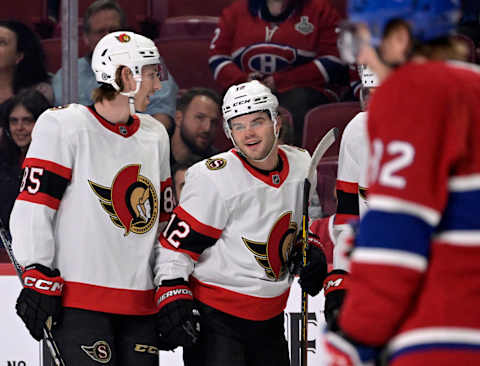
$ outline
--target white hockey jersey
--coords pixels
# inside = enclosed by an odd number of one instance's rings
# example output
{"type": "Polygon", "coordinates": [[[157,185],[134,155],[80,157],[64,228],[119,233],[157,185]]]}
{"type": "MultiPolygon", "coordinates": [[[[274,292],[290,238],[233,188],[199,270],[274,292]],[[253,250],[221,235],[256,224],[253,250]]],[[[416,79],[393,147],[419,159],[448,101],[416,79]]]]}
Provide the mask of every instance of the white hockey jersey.
{"type": "Polygon", "coordinates": [[[188,170],[179,206],[175,208],[170,221],[160,238],[160,252],[156,282],[181,277],[189,279],[195,298],[204,303],[219,310],[244,319],[263,320],[271,318],[284,311],[292,278],[285,265],[296,240],[297,233],[301,226],[303,185],[311,159],[307,151],[284,145],[279,150],[282,168],[266,175],[253,168],[234,150],[220,154],[196,164],[188,170]]]}
{"type": "Polygon", "coordinates": [[[364,215],[367,209],[367,193],[368,189],[366,177],[367,177],[368,149],[367,126],[367,112],[360,112],[348,123],[343,133],[340,146],[338,165],[336,186],[337,200],[337,209],[334,221],[334,230],[335,244],[333,252],[333,262],[334,268],[339,268],[349,271],[349,261],[344,255],[346,240],[351,234],[351,230],[348,223],[364,215]]]}
{"type": "Polygon", "coordinates": [[[366,176],[368,157],[368,143],[366,122],[367,120],[367,112],[360,112],[348,123],[343,133],[341,143],[339,154],[337,177],[337,197],[339,202],[335,219],[335,225],[344,224],[349,220],[363,215],[367,208],[366,193],[368,189],[366,176]]]}
{"type": "Polygon", "coordinates": [[[140,315],[155,313],[153,276],[154,250],[160,221],[167,222],[173,206],[169,160],[169,138],[163,125],[147,115],[138,114],[128,124],[107,122],[91,108],[76,104],[50,109],[40,116],[33,131],[31,144],[24,163],[24,174],[19,195],[14,206],[10,222],[14,252],[21,265],[39,263],[51,268],[58,268],[65,281],[63,296],[63,306],[111,313],[140,315]]]}

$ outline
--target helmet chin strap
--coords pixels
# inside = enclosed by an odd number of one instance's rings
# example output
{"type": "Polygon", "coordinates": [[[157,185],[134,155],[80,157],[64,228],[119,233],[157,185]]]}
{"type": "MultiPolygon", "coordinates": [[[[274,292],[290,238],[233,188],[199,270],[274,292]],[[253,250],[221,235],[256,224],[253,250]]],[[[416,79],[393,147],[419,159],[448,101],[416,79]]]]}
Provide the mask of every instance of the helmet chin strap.
{"type": "Polygon", "coordinates": [[[120,94],[128,97],[129,108],[130,114],[131,116],[135,115],[136,111],[135,106],[135,96],[139,90],[140,88],[141,82],[141,78],[135,78],[136,83],[136,87],[134,91],[126,92],[120,92],[120,94]]]}

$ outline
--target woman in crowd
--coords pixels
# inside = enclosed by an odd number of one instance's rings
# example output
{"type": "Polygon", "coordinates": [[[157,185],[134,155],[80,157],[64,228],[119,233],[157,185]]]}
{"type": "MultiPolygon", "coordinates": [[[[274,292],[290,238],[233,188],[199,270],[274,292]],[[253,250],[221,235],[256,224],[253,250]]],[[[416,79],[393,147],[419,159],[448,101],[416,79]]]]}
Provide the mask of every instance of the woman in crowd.
{"type": "Polygon", "coordinates": [[[38,38],[29,27],[20,22],[12,20],[0,21],[0,104],[4,102],[24,89],[32,87],[41,92],[51,104],[53,101],[53,90],[50,84],[50,78],[47,71],[45,63],[45,54],[41,44],[38,38]]]}
{"type": "Polygon", "coordinates": [[[21,167],[28,148],[31,141],[31,134],[35,123],[40,114],[51,106],[49,102],[42,93],[33,89],[25,89],[13,97],[3,103],[0,118],[0,124],[4,131],[1,139],[0,148],[0,203],[0,217],[6,226],[8,227],[10,213],[19,190],[21,179],[21,167]]]}

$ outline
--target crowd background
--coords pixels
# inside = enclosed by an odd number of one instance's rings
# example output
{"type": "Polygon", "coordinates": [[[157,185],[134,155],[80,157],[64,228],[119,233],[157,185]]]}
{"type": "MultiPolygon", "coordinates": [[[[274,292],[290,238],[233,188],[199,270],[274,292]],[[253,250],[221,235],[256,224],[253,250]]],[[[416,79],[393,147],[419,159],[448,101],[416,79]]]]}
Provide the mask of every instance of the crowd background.
{"type": "MultiPolygon", "coordinates": [[[[78,56],[79,102],[89,105],[89,93],[96,85],[89,64],[92,51],[99,39],[109,32],[117,30],[133,30],[154,40],[169,70],[169,79],[155,95],[147,112],[166,126],[171,137],[172,167],[184,169],[199,159],[233,147],[223,132],[219,101],[230,84],[258,78],[278,94],[280,101],[280,115],[285,124],[281,132],[282,142],[305,148],[312,153],[318,141],[329,128],[336,126],[343,132],[344,127],[361,109],[358,99],[359,80],[355,65],[345,65],[337,58],[335,28],[346,16],[346,0],[304,0],[300,1],[242,0],[212,0],[205,2],[182,0],[96,0],[78,0],[78,56]],[[237,46],[249,50],[259,48],[271,52],[272,59],[263,65],[253,56],[247,66],[239,57],[237,46]],[[244,24],[260,24],[263,33],[266,23],[271,33],[264,40],[261,32],[246,38],[244,24]],[[269,42],[281,44],[295,59],[268,48],[269,42]],[[315,42],[305,43],[300,34],[307,36],[316,33],[315,42]],[[319,77],[302,78],[316,71],[319,77]],[[216,49],[218,39],[222,41],[220,49],[216,49]]],[[[0,183],[1,219],[7,226],[10,211],[21,181],[21,168],[35,120],[46,108],[71,102],[62,99],[62,0],[18,0],[0,8],[0,183]]],[[[335,212],[336,200],[331,193],[334,189],[337,167],[339,142],[327,152],[318,169],[319,183],[311,214],[313,218],[327,217],[335,212]]],[[[472,3],[461,19],[455,39],[467,62],[480,62],[480,4],[472,3]]],[[[0,259],[8,259],[0,249],[0,259]]]]}

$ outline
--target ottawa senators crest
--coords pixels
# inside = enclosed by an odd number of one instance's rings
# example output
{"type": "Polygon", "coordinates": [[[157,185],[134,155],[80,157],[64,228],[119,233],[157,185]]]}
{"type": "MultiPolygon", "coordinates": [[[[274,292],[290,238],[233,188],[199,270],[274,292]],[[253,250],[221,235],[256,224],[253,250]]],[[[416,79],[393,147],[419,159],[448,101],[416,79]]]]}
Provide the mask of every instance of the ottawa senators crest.
{"type": "Polygon", "coordinates": [[[112,353],[111,349],[109,345],[106,341],[101,340],[96,342],[91,346],[81,345],[81,349],[86,352],[89,357],[95,361],[103,364],[108,363],[111,359],[112,353]]]}
{"type": "Polygon", "coordinates": [[[283,279],[287,272],[287,263],[290,255],[296,242],[297,232],[297,226],[296,222],[292,221],[292,212],[287,212],[278,219],[270,231],[267,242],[255,242],[242,237],[242,239],[246,246],[254,255],[257,262],[265,271],[268,278],[277,281],[283,279]]]}
{"type": "Polygon", "coordinates": [[[117,36],[115,36],[119,42],[124,43],[126,43],[130,41],[130,39],[131,39],[129,35],[125,33],[123,33],[117,36]]]}
{"type": "Polygon", "coordinates": [[[125,230],[124,235],[128,235],[131,231],[137,234],[142,234],[147,232],[152,228],[156,221],[158,214],[158,203],[157,194],[153,185],[146,177],[140,175],[140,165],[130,165],[125,167],[118,173],[114,179],[111,187],[106,187],[89,180],[90,186],[99,199],[101,206],[110,217],[111,221],[117,226],[125,230]]]}

